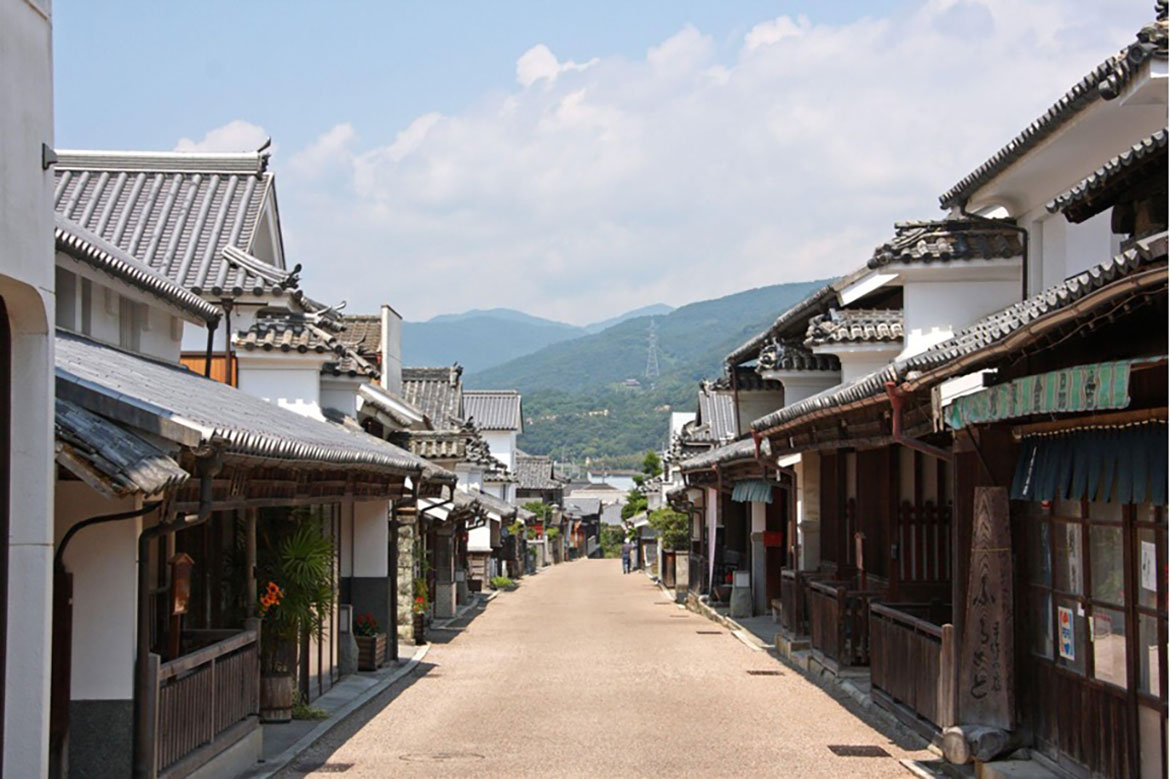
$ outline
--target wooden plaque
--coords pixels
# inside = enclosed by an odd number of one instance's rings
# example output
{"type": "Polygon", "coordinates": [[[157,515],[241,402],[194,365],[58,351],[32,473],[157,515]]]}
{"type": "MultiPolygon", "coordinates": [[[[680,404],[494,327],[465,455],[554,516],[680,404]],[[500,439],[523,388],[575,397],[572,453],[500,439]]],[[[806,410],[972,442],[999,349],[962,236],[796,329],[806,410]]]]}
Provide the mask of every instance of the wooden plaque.
{"type": "Polygon", "coordinates": [[[958,700],[959,722],[964,725],[985,725],[1011,731],[1014,725],[1014,659],[1011,537],[1008,492],[1004,487],[975,487],[971,554],[965,607],[966,618],[962,637],[958,700]]]}

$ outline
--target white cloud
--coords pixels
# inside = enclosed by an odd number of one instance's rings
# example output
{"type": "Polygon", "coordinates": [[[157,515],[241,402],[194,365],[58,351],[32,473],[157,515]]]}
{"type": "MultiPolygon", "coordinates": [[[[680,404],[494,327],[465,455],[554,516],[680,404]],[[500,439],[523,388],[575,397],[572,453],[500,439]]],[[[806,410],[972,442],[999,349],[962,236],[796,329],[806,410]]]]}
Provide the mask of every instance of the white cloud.
{"type": "Polygon", "coordinates": [[[786,38],[798,37],[806,32],[810,26],[808,18],[802,15],[795,22],[790,16],[781,16],[775,19],[757,24],[746,34],[744,43],[746,51],[751,51],[760,47],[777,43],[786,38]]]}
{"type": "MultiPolygon", "coordinates": [[[[782,16],[751,27],[737,53],[720,58],[709,34],[690,26],[648,48],[645,58],[608,57],[583,63],[561,62],[542,44],[529,49],[517,62],[517,87],[487,94],[461,112],[423,114],[402,128],[354,127],[336,120],[314,143],[272,166],[277,173],[287,248],[316,298],[351,301],[351,310],[372,310],[385,299],[412,319],[474,307],[509,306],[580,323],[658,300],[676,304],[760,285],[841,274],[861,266],[897,220],[938,215],[937,196],[988,157],[1140,27],[1149,13],[1145,2],[1128,3],[1120,21],[1117,5],[1081,0],[928,0],[892,18],[867,18],[836,24],[782,16]]],[[[219,142],[218,129],[200,143],[219,142]]]]}
{"type": "Polygon", "coordinates": [[[525,87],[529,87],[541,79],[545,79],[550,83],[556,80],[560,74],[571,71],[582,71],[596,64],[599,60],[595,58],[583,63],[568,61],[561,63],[545,44],[537,44],[528,50],[517,60],[516,67],[517,82],[525,87]]]}
{"type": "Polygon", "coordinates": [[[221,127],[210,130],[201,140],[197,141],[185,137],[180,139],[175,146],[175,151],[198,152],[218,152],[255,151],[270,138],[263,128],[238,118],[221,127]]]}

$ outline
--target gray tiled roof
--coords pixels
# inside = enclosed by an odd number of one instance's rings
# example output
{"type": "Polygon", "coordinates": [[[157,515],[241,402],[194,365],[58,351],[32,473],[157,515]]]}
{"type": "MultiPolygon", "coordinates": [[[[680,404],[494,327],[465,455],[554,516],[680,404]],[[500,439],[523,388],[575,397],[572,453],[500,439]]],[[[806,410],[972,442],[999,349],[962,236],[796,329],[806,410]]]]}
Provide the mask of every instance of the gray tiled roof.
{"type": "Polygon", "coordinates": [[[403,388],[403,397],[410,403],[424,412],[431,420],[436,429],[456,429],[462,424],[462,386],[461,381],[462,367],[454,365],[447,367],[404,367],[402,372],[403,388]]]}
{"type": "MultiPolygon", "coordinates": [[[[886,382],[919,384],[928,373],[934,382],[976,370],[995,357],[985,352],[1019,333],[1031,334],[1041,323],[1073,306],[1090,294],[1153,266],[1166,265],[1167,237],[1163,234],[1139,242],[1122,254],[1072,277],[1025,300],[1011,305],[980,320],[951,338],[921,353],[892,363],[853,382],[837,386],[753,421],[752,430],[758,432],[768,431],[812,414],[821,415],[866,399],[884,395],[886,382]]],[[[1164,295],[1166,282],[1163,276],[1161,283],[1164,295]]]]}
{"type": "Polygon", "coordinates": [[[424,479],[454,481],[454,475],[371,435],[305,417],[221,383],[203,377],[177,365],[150,359],[59,330],[56,337],[56,367],[58,396],[86,406],[90,403],[125,408],[159,428],[153,432],[188,446],[202,446],[218,441],[229,455],[362,468],[404,475],[422,473],[424,479]]]}
{"type": "Polygon", "coordinates": [[[486,431],[522,431],[521,395],[515,390],[464,390],[463,395],[463,418],[474,421],[479,429],[486,431]]]}
{"type": "Polygon", "coordinates": [[[237,294],[280,290],[289,285],[290,272],[249,256],[264,201],[275,198],[273,175],[267,171],[268,154],[259,152],[229,154],[57,151],[55,202],[56,213],[92,232],[178,284],[198,294],[237,294]]]}
{"type": "Polygon", "coordinates": [[[247,350],[273,351],[323,354],[330,353],[340,355],[345,351],[333,332],[317,323],[312,315],[291,311],[270,311],[260,313],[250,327],[235,334],[234,342],[237,347],[247,350]]]}
{"type": "Polygon", "coordinates": [[[1023,249],[1020,231],[1011,221],[963,218],[925,221],[908,221],[895,224],[896,237],[878,246],[867,265],[872,270],[894,263],[902,264],[946,262],[954,260],[1001,259],[1021,256],[1023,249]]]}
{"type": "Polygon", "coordinates": [[[773,379],[766,379],[753,369],[735,366],[735,381],[733,382],[731,369],[725,366],[724,375],[711,382],[711,388],[718,390],[760,391],[781,391],[783,387],[780,381],[773,379]]]}
{"type": "Polygon", "coordinates": [[[779,315],[772,325],[729,353],[725,359],[726,365],[736,365],[755,358],[763,347],[775,339],[784,337],[789,329],[796,328],[802,336],[809,317],[821,312],[837,302],[837,290],[835,284],[827,284],[812,293],[802,300],[779,315]]]}
{"type": "Polygon", "coordinates": [[[831,354],[814,353],[804,345],[788,342],[782,343],[772,342],[762,348],[758,358],[756,371],[792,371],[840,372],[841,368],[839,357],[831,354]]]}
{"type": "Polygon", "coordinates": [[[527,455],[517,455],[516,473],[518,488],[528,490],[563,490],[564,484],[554,478],[553,461],[549,456],[527,455]]]}
{"type": "Polygon", "coordinates": [[[427,421],[422,411],[416,408],[397,395],[379,385],[370,383],[363,383],[358,389],[358,394],[363,404],[368,403],[379,411],[388,416],[399,426],[406,429],[424,426],[427,421]]]}
{"type": "Polygon", "coordinates": [[[339,318],[339,325],[343,328],[338,334],[339,340],[346,345],[352,347],[368,359],[372,359],[381,351],[381,317],[377,315],[356,315],[346,314],[339,318]]]}
{"type": "Polygon", "coordinates": [[[809,321],[805,343],[808,347],[842,343],[865,343],[898,342],[903,338],[902,310],[894,309],[832,309],[827,313],[813,317],[809,321]]]}
{"type": "Polygon", "coordinates": [[[566,496],[563,501],[566,508],[573,508],[581,517],[600,515],[602,506],[600,498],[578,497],[566,496]]]}
{"type": "Polygon", "coordinates": [[[122,426],[62,398],[56,398],[55,439],[56,462],[102,493],[113,498],[134,494],[151,495],[181,485],[190,477],[174,460],[154,444],[127,430],[122,426]]]}
{"type": "Polygon", "coordinates": [[[696,456],[683,461],[678,467],[684,472],[709,469],[716,465],[722,465],[735,462],[755,459],[755,442],[750,438],[745,438],[711,449],[696,456]]]}
{"type": "Polygon", "coordinates": [[[196,295],[166,278],[106,241],[56,214],[55,243],[58,250],[125,283],[142,290],[208,323],[217,323],[220,317],[219,309],[196,295]]]}
{"type": "Polygon", "coordinates": [[[1157,20],[1140,31],[1133,42],[1097,66],[1074,86],[1041,116],[1030,124],[1013,139],[939,198],[941,205],[945,208],[964,203],[975,192],[1018,159],[1035,147],[1084,108],[1099,99],[1110,100],[1117,97],[1143,63],[1152,58],[1167,59],[1167,21],[1165,0],[1158,0],[1155,5],[1157,20]]]}
{"type": "Polygon", "coordinates": [[[698,414],[696,420],[699,427],[708,429],[709,440],[719,443],[733,439],[738,433],[738,425],[732,392],[715,390],[710,383],[705,382],[700,385],[698,400],[698,414]]]}
{"type": "Polygon", "coordinates": [[[1063,211],[1070,221],[1079,222],[1094,215],[1112,203],[1107,200],[1098,206],[1095,202],[1124,186],[1127,174],[1147,166],[1159,166],[1158,178],[1164,183],[1167,177],[1167,148],[1168,130],[1163,128],[1114,157],[1069,190],[1063,193],[1046,205],[1049,212],[1063,211]]]}

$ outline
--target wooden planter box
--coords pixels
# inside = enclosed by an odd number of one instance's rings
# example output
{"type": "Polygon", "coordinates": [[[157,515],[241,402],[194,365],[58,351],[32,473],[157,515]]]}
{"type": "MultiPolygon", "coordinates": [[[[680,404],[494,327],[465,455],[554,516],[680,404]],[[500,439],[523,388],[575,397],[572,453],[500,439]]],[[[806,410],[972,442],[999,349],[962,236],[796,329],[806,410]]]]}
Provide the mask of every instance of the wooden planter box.
{"type": "Polygon", "coordinates": [[[384,632],[373,636],[355,636],[358,652],[358,671],[374,671],[383,665],[386,654],[387,636],[384,632]]]}

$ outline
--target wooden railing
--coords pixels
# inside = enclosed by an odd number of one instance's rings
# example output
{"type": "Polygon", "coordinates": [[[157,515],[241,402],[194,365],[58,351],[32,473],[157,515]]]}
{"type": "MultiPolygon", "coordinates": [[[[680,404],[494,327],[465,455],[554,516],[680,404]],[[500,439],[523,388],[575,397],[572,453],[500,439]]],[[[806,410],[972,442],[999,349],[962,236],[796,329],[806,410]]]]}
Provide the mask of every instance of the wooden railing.
{"type": "Polygon", "coordinates": [[[258,633],[254,630],[245,630],[204,648],[157,666],[156,699],[157,726],[155,732],[156,766],[160,775],[202,748],[211,746],[229,731],[238,732],[237,726],[259,713],[259,670],[258,633]]]}
{"type": "Polygon", "coordinates": [[[940,609],[924,604],[885,604],[871,603],[869,609],[872,687],[875,699],[884,706],[891,708],[890,704],[899,704],[940,730],[954,724],[954,694],[955,653],[952,624],[939,625],[907,612],[914,611],[937,618],[940,609]]]}
{"type": "Polygon", "coordinates": [[[850,589],[846,583],[837,581],[810,581],[807,590],[811,647],[833,666],[839,667],[867,665],[869,661],[868,618],[870,600],[881,595],[879,591],[850,589]]]}

